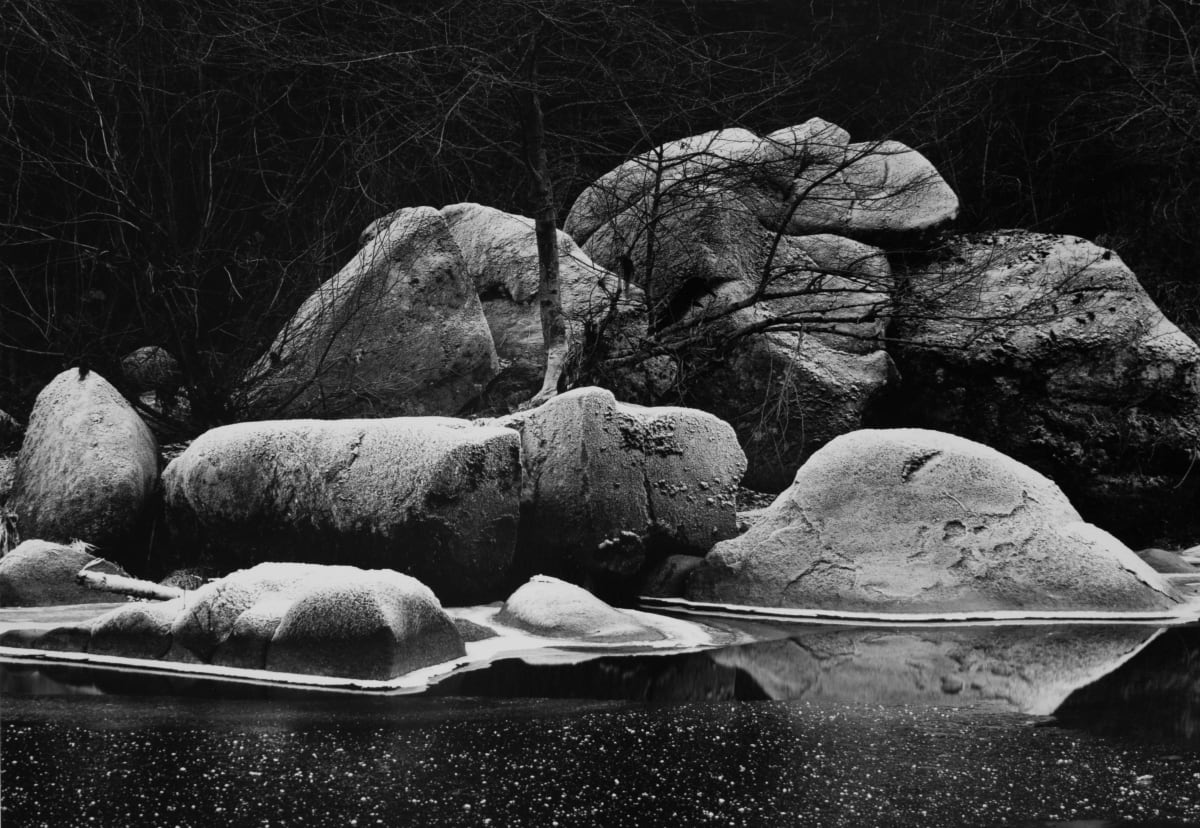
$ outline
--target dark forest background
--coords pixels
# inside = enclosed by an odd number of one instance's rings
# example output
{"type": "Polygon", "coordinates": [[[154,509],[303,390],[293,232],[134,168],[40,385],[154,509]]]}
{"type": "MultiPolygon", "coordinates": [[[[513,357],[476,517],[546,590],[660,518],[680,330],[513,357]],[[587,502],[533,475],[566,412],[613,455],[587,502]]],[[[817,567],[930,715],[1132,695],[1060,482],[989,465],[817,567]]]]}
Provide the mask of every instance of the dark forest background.
{"type": "Polygon", "coordinates": [[[960,229],[1019,227],[1085,236],[1118,251],[1171,318],[1194,336],[1200,335],[1200,7],[1186,0],[1104,0],[1088,4],[994,0],[831,0],[756,2],[509,0],[386,3],[313,0],[8,0],[0,4],[0,406],[23,420],[38,389],[56,372],[83,361],[115,380],[120,356],[142,345],[163,345],[181,361],[197,428],[229,421],[238,380],[301,300],[348,259],[365,224],[396,207],[471,201],[529,214],[532,195],[522,153],[518,98],[534,88],[545,109],[548,153],[561,217],[584,186],[631,154],[686,135],[737,125],[764,132],[819,116],[848,128],[855,140],[894,137],[924,151],[962,198],[960,229]],[[527,71],[536,42],[537,77],[527,71]]]}

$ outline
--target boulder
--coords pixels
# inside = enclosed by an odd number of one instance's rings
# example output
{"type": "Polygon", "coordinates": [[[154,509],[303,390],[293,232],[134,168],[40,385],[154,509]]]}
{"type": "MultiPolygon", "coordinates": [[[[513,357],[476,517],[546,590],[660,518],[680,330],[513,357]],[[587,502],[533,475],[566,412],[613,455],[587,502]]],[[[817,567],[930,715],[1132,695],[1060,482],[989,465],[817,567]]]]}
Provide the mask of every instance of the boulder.
{"type": "Polygon", "coordinates": [[[16,514],[17,528],[22,537],[64,542],[80,539],[97,546],[120,560],[120,548],[131,549],[130,541],[142,524],[158,485],[158,450],[154,436],[123,397],[96,372],[70,369],[56,376],[38,395],[16,464],[14,489],[7,506],[16,514]]]}
{"type": "Polygon", "coordinates": [[[530,565],[585,584],[597,576],[633,576],[644,563],[646,542],[657,548],[704,553],[718,540],[736,535],[736,491],[746,464],[731,427],[710,414],[690,409],[670,407],[648,408],[618,403],[611,392],[597,388],[581,388],[559,395],[538,408],[489,422],[520,431],[524,475],[521,491],[521,547],[530,565]]]}
{"type": "Polygon", "coordinates": [[[356,571],[332,578],[327,582],[314,583],[296,598],[283,616],[268,646],[266,662],[267,670],[384,680],[465,655],[465,648],[461,636],[430,589],[411,577],[389,571],[356,571]]]}
{"type": "Polygon", "coordinates": [[[1165,318],[1118,255],[1077,237],[1012,232],[953,237],[936,257],[905,272],[906,302],[897,320],[892,351],[905,381],[890,422],[945,430],[987,443],[1057,479],[1085,514],[1128,540],[1144,545],[1196,518],[1194,505],[1200,485],[1192,471],[1200,429],[1200,347],[1165,318]]]}
{"type": "Polygon", "coordinates": [[[1197,571],[1197,567],[1187,561],[1178,553],[1158,548],[1149,548],[1136,551],[1137,555],[1153,569],[1157,572],[1171,574],[1193,573],[1197,571]]]}
{"type": "Polygon", "coordinates": [[[842,154],[831,153],[798,171],[777,218],[769,214],[762,216],[766,224],[793,234],[829,232],[864,239],[928,232],[944,226],[957,217],[959,209],[957,196],[927,159],[918,152],[895,140],[849,143],[842,154]]]}
{"type": "Polygon", "coordinates": [[[581,587],[548,576],[536,576],[510,595],[496,616],[496,622],[544,637],[581,639],[612,642],[657,640],[662,637],[658,631],[642,623],[635,617],[609,605],[581,587]]]}
{"type": "Polygon", "coordinates": [[[581,244],[587,242],[598,229],[648,196],[652,199],[727,180],[742,170],[752,169],[763,151],[761,139],[745,129],[728,129],[701,134],[670,142],[627,161],[597,180],[578,196],[564,222],[564,230],[581,244]]]}
{"type": "Polygon", "coordinates": [[[129,575],[120,566],[90,555],[90,545],[80,542],[66,545],[40,540],[26,540],[0,558],[0,607],[24,607],[113,602],[114,596],[110,593],[93,590],[77,584],[75,579],[78,572],[91,563],[93,571],[124,576],[129,575]]]}
{"type": "Polygon", "coordinates": [[[456,413],[477,396],[498,371],[497,357],[489,328],[467,267],[442,214],[430,207],[416,207],[395,212],[343,270],[316,290],[282,329],[268,353],[247,373],[244,406],[256,416],[398,416],[456,413]]]}
{"type": "MultiPolygon", "coordinates": [[[[484,404],[483,408],[500,407],[505,412],[535,395],[541,387],[545,368],[545,349],[538,298],[539,262],[533,220],[478,204],[452,204],[441,210],[481,301],[501,368],[488,390],[502,389],[498,399],[484,404]]],[[[586,347],[602,347],[601,343],[585,341],[585,327],[603,322],[607,341],[624,333],[627,326],[644,330],[644,302],[638,287],[624,283],[613,274],[595,264],[566,233],[558,232],[559,292],[570,347],[577,352],[586,347]]]]}
{"type": "Polygon", "coordinates": [[[717,545],[687,582],[689,600],[763,606],[920,613],[997,610],[1157,611],[1174,609],[1182,600],[1164,580],[1117,539],[1083,521],[1056,484],[1030,468],[987,447],[956,436],[918,429],[862,430],[834,439],[797,472],[795,481],[744,535],[717,545]]]}
{"type": "Polygon", "coordinates": [[[779,129],[762,138],[741,129],[721,130],[674,141],[631,159],[598,179],[576,198],[563,227],[582,245],[613,218],[644,199],[656,204],[672,198],[686,199],[700,188],[713,186],[737,192],[766,227],[790,234],[831,233],[867,240],[936,230],[958,217],[959,199],[924,155],[899,142],[887,140],[851,143],[847,131],[817,117],[800,125],[779,129]]]}
{"type": "Polygon", "coordinates": [[[173,399],[182,382],[182,371],[177,359],[161,346],[144,346],[126,355],[121,361],[121,371],[127,384],[138,395],[150,393],[158,394],[160,398],[173,399]]]}
{"type": "Polygon", "coordinates": [[[650,207],[631,208],[595,232],[585,247],[598,262],[610,267],[626,255],[646,295],[655,338],[673,356],[672,370],[659,382],[646,382],[635,368],[605,375],[605,382],[624,398],[651,404],[667,398],[714,413],[734,426],[748,457],[747,485],[777,491],[785,487],[802,459],[833,437],[861,426],[894,377],[894,368],[880,341],[888,320],[893,282],[886,256],[880,249],[834,235],[782,236],[766,230],[734,193],[690,191],[682,204],[657,218],[653,246],[643,231],[650,207]]]}
{"type": "Polygon", "coordinates": [[[449,599],[468,603],[501,597],[516,541],[521,485],[520,436],[511,430],[446,418],[395,418],[375,420],[299,420],[241,423],[208,431],[192,443],[164,472],[166,520],[180,554],[225,571],[268,559],[385,567],[411,573],[449,599]]]}
{"type": "Polygon", "coordinates": [[[208,662],[224,666],[351,678],[386,680],[419,668],[456,659],[466,653],[461,637],[432,592],[413,578],[388,570],[369,571],[345,566],[267,563],[229,575],[179,599],[155,604],[128,604],[94,621],[87,652],[128,657],[208,662]]]}
{"type": "MultiPolygon", "coordinates": [[[[311,585],[329,581],[348,568],[298,563],[266,562],[244,570],[239,570],[185,595],[173,618],[170,630],[173,642],[190,651],[202,661],[224,663],[214,658],[219,648],[227,642],[244,615],[252,612],[252,617],[242,624],[242,635],[252,635],[255,629],[269,640],[290,603],[311,585]],[[265,616],[275,616],[276,624],[263,624],[254,619],[265,616]]],[[[249,663],[236,666],[256,666],[249,663]]]]}

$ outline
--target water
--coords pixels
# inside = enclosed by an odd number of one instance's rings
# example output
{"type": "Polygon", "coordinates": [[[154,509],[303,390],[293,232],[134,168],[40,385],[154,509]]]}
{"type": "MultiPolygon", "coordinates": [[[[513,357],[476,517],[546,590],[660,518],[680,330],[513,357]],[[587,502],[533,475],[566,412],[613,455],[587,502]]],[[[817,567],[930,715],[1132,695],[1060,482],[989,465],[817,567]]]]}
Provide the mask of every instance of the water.
{"type": "Polygon", "coordinates": [[[594,659],[536,667],[512,660],[451,677],[422,695],[389,697],[322,693],[159,676],[6,665],[0,671],[4,705],[0,765],[4,825],[493,825],[905,825],[1200,824],[1200,628],[1125,627],[967,627],[933,630],[790,628],[788,638],[703,653],[594,659]]]}

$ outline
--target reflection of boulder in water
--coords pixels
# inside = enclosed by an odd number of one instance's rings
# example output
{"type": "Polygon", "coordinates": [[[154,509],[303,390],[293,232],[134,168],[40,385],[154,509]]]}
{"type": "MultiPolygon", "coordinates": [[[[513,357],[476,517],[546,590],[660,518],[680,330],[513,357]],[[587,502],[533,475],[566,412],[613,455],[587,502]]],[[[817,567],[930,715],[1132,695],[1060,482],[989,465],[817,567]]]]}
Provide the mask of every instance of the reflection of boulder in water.
{"type": "Polygon", "coordinates": [[[1156,629],[1134,626],[1079,626],[1073,627],[1013,626],[922,629],[843,629],[802,632],[789,639],[753,644],[717,651],[712,656],[719,664],[740,669],[750,675],[770,698],[851,703],[983,706],[1034,714],[1050,714],[1075,689],[1096,680],[1132,657],[1156,635],[1156,629]]]}
{"type": "Polygon", "coordinates": [[[659,703],[730,700],[735,697],[736,670],[713,662],[706,654],[692,653],[667,656],[634,656],[591,658],[572,664],[528,664],[514,658],[492,663],[486,670],[465,672],[438,683],[430,692],[435,695],[476,696],[507,698],[615,699],[659,703]]]}
{"type": "Polygon", "coordinates": [[[1068,727],[1075,727],[1109,736],[1129,736],[1142,741],[1159,738],[1200,743],[1200,628],[1189,626],[1167,629],[1119,670],[1073,692],[1054,713],[1058,721],[1068,727]]]}

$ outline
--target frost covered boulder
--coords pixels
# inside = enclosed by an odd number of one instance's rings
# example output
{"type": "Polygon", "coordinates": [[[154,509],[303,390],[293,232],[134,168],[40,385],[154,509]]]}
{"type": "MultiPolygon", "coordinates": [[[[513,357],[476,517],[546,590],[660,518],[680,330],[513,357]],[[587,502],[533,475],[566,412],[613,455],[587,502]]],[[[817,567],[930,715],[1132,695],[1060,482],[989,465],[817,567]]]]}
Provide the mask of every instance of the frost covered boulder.
{"type": "Polygon", "coordinates": [[[837,438],[811,457],[797,473],[793,486],[780,495],[744,535],[717,545],[690,579],[686,595],[690,600],[747,605],[912,613],[978,610],[1170,610],[1182,601],[1160,576],[1111,535],[1083,521],[1056,485],[1032,469],[983,445],[951,435],[917,429],[862,430],[837,438]]]}
{"type": "Polygon", "coordinates": [[[498,363],[487,322],[466,265],[441,213],[431,207],[416,207],[391,214],[349,264],[310,296],[280,332],[267,354],[248,372],[245,405],[258,416],[378,416],[454,414],[471,401],[496,374],[498,363]]]}
{"type": "Polygon", "coordinates": [[[1183,520],[1195,520],[1194,452],[1200,440],[1200,347],[1164,317],[1117,254],[1082,239],[1015,231],[954,237],[940,255],[906,273],[911,312],[900,313],[892,351],[904,380],[900,416],[904,423],[943,430],[981,441],[1034,466],[1061,483],[1084,513],[1137,542],[1152,541],[1168,519],[1176,532],[1183,520]]]}
{"type": "Polygon", "coordinates": [[[267,649],[266,666],[268,670],[384,680],[465,655],[465,646],[456,628],[431,590],[415,579],[395,572],[356,570],[316,580],[301,591],[282,616],[267,649]]]}
{"type": "Polygon", "coordinates": [[[646,543],[703,552],[719,540],[736,535],[736,490],[745,468],[745,458],[730,427],[712,415],[692,409],[670,407],[646,408],[617,402],[612,393],[600,388],[582,388],[561,394],[536,409],[491,421],[520,432],[523,466],[521,544],[523,552],[540,570],[583,583],[604,575],[631,576],[644,564],[646,543]]]}
{"type": "Polygon", "coordinates": [[[128,574],[119,566],[90,554],[88,545],[80,542],[67,545],[34,539],[25,541],[0,558],[0,607],[26,607],[110,602],[114,600],[113,594],[89,589],[76,583],[76,574],[87,565],[96,572],[125,576],[128,574]]]}
{"type": "Polygon", "coordinates": [[[351,567],[288,563],[265,563],[210,583],[181,598],[157,604],[133,604],[119,608],[93,622],[88,653],[199,662],[242,668],[365,679],[384,680],[464,655],[462,639],[432,592],[417,580],[390,570],[364,570],[351,567]]]}
{"type": "Polygon", "coordinates": [[[196,552],[201,560],[225,571],[268,559],[385,567],[414,575],[448,600],[471,602],[497,598],[513,557],[521,482],[519,434],[504,428],[478,426],[448,418],[395,418],[375,420],[298,420],[243,423],[214,429],[202,435],[164,470],[167,523],[181,552],[196,552]]]}
{"type": "Polygon", "coordinates": [[[897,141],[851,141],[849,132],[815,117],[802,124],[780,129],[761,137],[742,129],[721,130],[672,141],[628,161],[598,179],[577,198],[565,222],[565,229],[582,245],[609,220],[648,197],[655,201],[710,185],[735,191],[755,207],[756,215],[766,226],[792,234],[831,232],[860,239],[928,231],[946,224],[958,215],[958,198],[931,163],[918,152],[897,141]]]}
{"type": "Polygon", "coordinates": [[[20,536],[62,542],[81,540],[102,548],[118,561],[142,523],[158,484],[158,447],[149,429],[118,391],[97,373],[70,369],[56,376],[38,395],[17,460],[9,508],[15,512],[20,536]]]}
{"type": "Polygon", "coordinates": [[[652,640],[661,637],[657,631],[643,624],[634,616],[611,606],[581,587],[558,579],[544,576],[536,576],[516,590],[505,602],[495,618],[496,622],[540,636],[562,638],[585,639],[589,641],[625,641],[652,640]]]}

